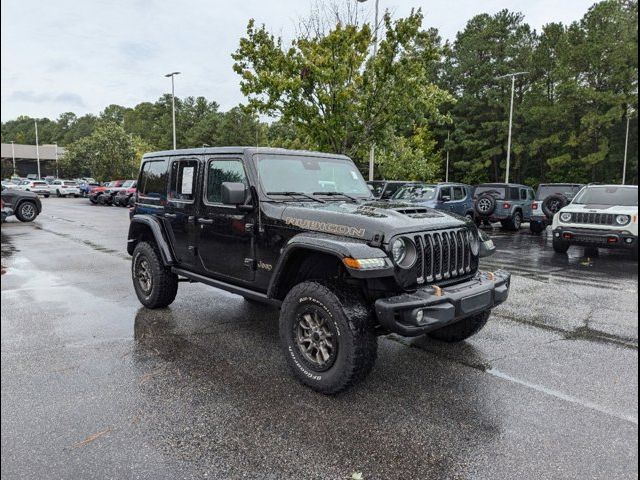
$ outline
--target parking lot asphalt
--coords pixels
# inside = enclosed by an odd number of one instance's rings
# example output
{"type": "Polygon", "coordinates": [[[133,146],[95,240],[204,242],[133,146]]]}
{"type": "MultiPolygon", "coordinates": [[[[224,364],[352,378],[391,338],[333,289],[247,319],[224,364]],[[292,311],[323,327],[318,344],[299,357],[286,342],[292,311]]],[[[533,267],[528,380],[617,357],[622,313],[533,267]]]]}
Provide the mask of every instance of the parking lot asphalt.
{"type": "Polygon", "coordinates": [[[368,379],[348,392],[330,398],[301,386],[288,371],[278,343],[278,310],[248,304],[242,298],[198,284],[181,284],[176,301],[167,309],[151,311],[141,307],[131,287],[130,259],[125,250],[129,214],[125,208],[90,206],[88,199],[43,199],[43,212],[32,225],[11,219],[2,226],[2,301],[1,380],[2,478],[178,478],[345,479],[360,471],[365,479],[638,478],[638,264],[627,255],[610,251],[588,258],[582,249],[571,249],[568,257],[554,254],[549,237],[487,229],[500,251],[483,262],[485,269],[504,268],[514,273],[510,300],[495,311],[487,327],[468,341],[454,346],[425,339],[406,339],[391,335],[380,338],[378,361],[368,379]]]}

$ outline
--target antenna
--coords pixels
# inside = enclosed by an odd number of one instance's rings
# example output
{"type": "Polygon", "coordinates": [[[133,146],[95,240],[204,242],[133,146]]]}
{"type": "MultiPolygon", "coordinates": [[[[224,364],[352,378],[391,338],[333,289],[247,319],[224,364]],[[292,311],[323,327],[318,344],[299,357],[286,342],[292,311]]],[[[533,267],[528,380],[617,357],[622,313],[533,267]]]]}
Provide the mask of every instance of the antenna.
{"type": "MultiPolygon", "coordinates": [[[[258,158],[259,150],[259,131],[260,125],[259,120],[256,125],[256,159],[257,157],[256,165],[256,169],[258,181],[258,187],[262,186],[261,185],[260,177],[260,173],[259,156],[258,158]]],[[[264,231],[262,223],[262,218],[260,201],[258,193],[258,188],[255,188],[258,206],[258,232],[263,233],[264,231]]]]}

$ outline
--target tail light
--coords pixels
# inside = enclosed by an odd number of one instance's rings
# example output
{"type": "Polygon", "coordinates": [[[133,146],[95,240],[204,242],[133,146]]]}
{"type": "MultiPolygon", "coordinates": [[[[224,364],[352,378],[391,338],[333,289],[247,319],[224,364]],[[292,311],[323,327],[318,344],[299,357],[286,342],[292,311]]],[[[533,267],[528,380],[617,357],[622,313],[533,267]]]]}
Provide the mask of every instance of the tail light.
{"type": "Polygon", "coordinates": [[[503,208],[505,209],[509,209],[511,205],[509,204],[511,203],[506,202],[504,203],[503,204],[503,208]]]}
{"type": "Polygon", "coordinates": [[[533,210],[537,210],[538,208],[538,204],[537,202],[533,202],[532,204],[532,208],[533,210]]]}

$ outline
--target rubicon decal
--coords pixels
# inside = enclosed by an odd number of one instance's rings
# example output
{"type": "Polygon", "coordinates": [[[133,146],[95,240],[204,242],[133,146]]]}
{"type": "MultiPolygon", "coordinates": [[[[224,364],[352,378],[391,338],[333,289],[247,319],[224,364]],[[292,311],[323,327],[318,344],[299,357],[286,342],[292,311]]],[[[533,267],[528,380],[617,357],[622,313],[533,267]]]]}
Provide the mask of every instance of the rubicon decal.
{"type": "Polygon", "coordinates": [[[365,228],[360,228],[352,227],[344,225],[334,224],[305,219],[301,219],[292,217],[286,217],[285,221],[287,225],[293,225],[303,229],[310,230],[355,237],[364,237],[365,233],[365,228]]]}

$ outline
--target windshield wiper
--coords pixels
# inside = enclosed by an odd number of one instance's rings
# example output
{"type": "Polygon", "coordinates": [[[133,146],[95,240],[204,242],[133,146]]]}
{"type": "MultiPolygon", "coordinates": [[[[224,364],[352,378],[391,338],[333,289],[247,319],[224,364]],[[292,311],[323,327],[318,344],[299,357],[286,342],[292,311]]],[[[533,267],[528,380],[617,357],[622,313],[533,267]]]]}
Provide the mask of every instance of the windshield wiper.
{"type": "Polygon", "coordinates": [[[292,196],[290,197],[297,196],[301,196],[315,201],[321,203],[326,203],[325,201],[317,198],[311,195],[307,194],[303,192],[287,191],[282,191],[278,192],[268,192],[265,194],[269,195],[273,195],[292,196]]]}
{"type": "Polygon", "coordinates": [[[360,201],[360,199],[356,197],[344,193],[342,192],[328,191],[326,192],[313,192],[313,195],[337,196],[342,196],[347,198],[353,201],[358,202],[360,201]]]}

